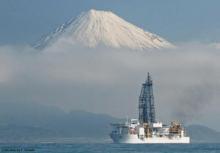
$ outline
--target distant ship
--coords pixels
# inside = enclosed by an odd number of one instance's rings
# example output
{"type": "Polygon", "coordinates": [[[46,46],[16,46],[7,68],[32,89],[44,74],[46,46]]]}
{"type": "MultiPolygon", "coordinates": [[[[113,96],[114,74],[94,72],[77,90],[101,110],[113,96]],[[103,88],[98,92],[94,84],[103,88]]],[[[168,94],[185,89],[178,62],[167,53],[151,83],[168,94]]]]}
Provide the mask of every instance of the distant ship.
{"type": "Polygon", "coordinates": [[[170,125],[166,125],[161,122],[156,122],[155,109],[153,91],[153,83],[150,75],[148,72],[148,76],[146,80],[142,85],[141,93],[139,99],[139,119],[131,119],[125,122],[126,123],[122,123],[110,124],[113,126],[113,130],[110,134],[111,139],[116,143],[126,143],[139,144],[144,143],[142,144],[153,143],[190,143],[190,137],[186,136],[185,129],[179,122],[171,122],[171,124],[170,125]]]}

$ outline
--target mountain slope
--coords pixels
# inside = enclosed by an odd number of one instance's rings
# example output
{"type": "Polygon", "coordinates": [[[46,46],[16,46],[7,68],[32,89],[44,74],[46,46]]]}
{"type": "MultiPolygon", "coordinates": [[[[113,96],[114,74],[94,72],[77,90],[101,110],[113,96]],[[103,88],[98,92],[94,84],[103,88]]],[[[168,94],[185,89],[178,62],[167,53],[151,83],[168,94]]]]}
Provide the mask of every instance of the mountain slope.
{"type": "MultiPolygon", "coordinates": [[[[103,114],[98,114],[82,111],[73,111],[68,113],[63,111],[56,107],[25,103],[1,103],[0,112],[0,142],[21,142],[25,141],[30,142],[34,141],[34,142],[47,140],[56,141],[63,141],[63,139],[68,138],[72,140],[80,138],[95,140],[105,138],[109,139],[109,134],[111,130],[110,123],[114,123],[121,122],[122,120],[103,114]]],[[[220,142],[220,133],[214,130],[204,126],[198,125],[191,125],[187,127],[187,135],[190,136],[193,143],[202,142],[220,142]]]]}
{"type": "Polygon", "coordinates": [[[35,47],[39,48],[43,48],[52,45],[57,42],[61,42],[61,43],[65,42],[71,44],[81,44],[85,46],[93,48],[99,45],[102,45],[114,48],[126,48],[138,50],[153,48],[170,48],[174,46],[164,39],[156,35],[149,32],[146,32],[140,28],[124,20],[113,13],[112,12],[104,11],[90,10],[90,11],[83,13],[74,20],[70,20],[70,21],[62,25],[58,28],[51,34],[41,40],[37,43],[35,47]]]}
{"type": "Polygon", "coordinates": [[[78,111],[66,112],[56,107],[37,104],[23,103],[5,103],[1,102],[0,115],[0,142],[9,142],[36,141],[40,141],[44,139],[48,139],[57,140],[63,138],[71,138],[71,139],[84,137],[89,138],[108,138],[110,133],[111,129],[110,123],[118,122],[119,120],[115,118],[108,115],[102,114],[98,114],[82,111],[78,111]]]}
{"type": "Polygon", "coordinates": [[[208,127],[201,125],[191,125],[187,127],[187,134],[191,137],[191,141],[193,142],[202,143],[214,143],[218,142],[219,144],[220,140],[220,132],[218,132],[208,127]]]}

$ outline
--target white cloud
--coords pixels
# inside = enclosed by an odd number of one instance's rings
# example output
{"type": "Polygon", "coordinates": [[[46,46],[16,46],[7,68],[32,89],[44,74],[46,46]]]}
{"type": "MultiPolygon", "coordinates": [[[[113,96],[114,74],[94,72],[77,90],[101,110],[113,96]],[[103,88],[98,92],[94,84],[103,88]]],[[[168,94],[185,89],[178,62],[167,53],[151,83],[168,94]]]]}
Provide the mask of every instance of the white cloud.
{"type": "Polygon", "coordinates": [[[0,87],[0,95],[1,101],[23,101],[43,103],[49,105],[56,105],[67,110],[76,109],[82,109],[95,112],[107,113],[116,116],[123,117],[127,115],[131,116],[137,114],[138,98],[141,86],[141,84],[145,79],[147,72],[151,72],[154,80],[155,99],[158,118],[163,120],[176,119],[187,121],[193,121],[197,119],[202,119],[204,115],[212,113],[213,108],[219,107],[218,99],[220,98],[218,92],[220,89],[220,71],[219,50],[209,45],[194,44],[184,44],[175,49],[169,50],[152,50],[149,52],[137,52],[126,50],[114,50],[105,48],[91,49],[69,46],[64,44],[59,46],[54,46],[43,51],[39,51],[26,47],[0,47],[0,83],[5,85],[0,87]]]}

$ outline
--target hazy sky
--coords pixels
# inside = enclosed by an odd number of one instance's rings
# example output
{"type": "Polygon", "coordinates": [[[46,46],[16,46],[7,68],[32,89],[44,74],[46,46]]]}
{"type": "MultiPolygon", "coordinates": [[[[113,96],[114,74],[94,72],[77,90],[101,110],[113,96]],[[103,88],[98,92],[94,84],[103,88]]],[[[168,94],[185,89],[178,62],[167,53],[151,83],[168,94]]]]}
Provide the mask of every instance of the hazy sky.
{"type": "Polygon", "coordinates": [[[220,114],[218,110],[219,106],[220,76],[219,48],[214,47],[213,42],[220,42],[220,8],[220,1],[216,0],[193,0],[195,1],[187,0],[183,1],[171,0],[164,1],[154,0],[149,1],[145,0],[134,1],[116,0],[107,1],[99,0],[80,1],[66,0],[0,0],[0,98],[1,102],[22,102],[39,103],[47,105],[55,105],[66,110],[76,110],[80,109],[93,112],[102,113],[106,113],[117,117],[136,116],[137,112],[138,97],[141,88],[141,84],[145,79],[147,72],[151,72],[155,86],[154,86],[157,117],[162,120],[178,119],[188,123],[193,122],[197,122],[201,124],[208,124],[212,127],[220,130],[220,125],[217,121],[220,114]],[[172,50],[161,50],[161,51],[141,53],[123,50],[115,50],[104,48],[92,49],[88,49],[77,46],[71,46],[64,44],[60,45],[54,44],[52,47],[40,52],[30,47],[27,43],[33,43],[42,36],[54,30],[57,26],[91,8],[110,10],[129,21],[141,27],[154,33],[158,34],[176,44],[178,42],[177,48],[172,50]]]}
{"type": "Polygon", "coordinates": [[[79,15],[82,11],[86,11],[93,8],[104,10],[110,10],[127,20],[145,29],[162,36],[173,42],[198,41],[208,42],[213,41],[220,41],[220,29],[219,31],[220,23],[220,8],[219,10],[220,0],[186,0],[182,1],[178,0],[138,0],[136,1],[120,0],[45,0],[0,0],[0,44],[23,43],[32,43],[39,39],[42,36],[54,30],[57,26],[62,24],[66,21],[79,15]]]}

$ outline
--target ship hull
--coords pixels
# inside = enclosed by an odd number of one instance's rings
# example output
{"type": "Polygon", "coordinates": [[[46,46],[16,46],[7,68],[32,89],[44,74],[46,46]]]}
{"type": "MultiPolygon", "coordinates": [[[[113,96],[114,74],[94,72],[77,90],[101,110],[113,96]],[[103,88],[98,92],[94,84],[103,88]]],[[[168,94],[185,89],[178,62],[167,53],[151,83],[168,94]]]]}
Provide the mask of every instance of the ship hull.
{"type": "Polygon", "coordinates": [[[135,144],[186,144],[190,143],[190,138],[188,137],[175,137],[171,138],[167,137],[159,137],[145,138],[141,138],[143,139],[138,138],[138,135],[133,135],[128,134],[124,135],[111,135],[111,137],[114,143],[118,143],[135,144]]]}

